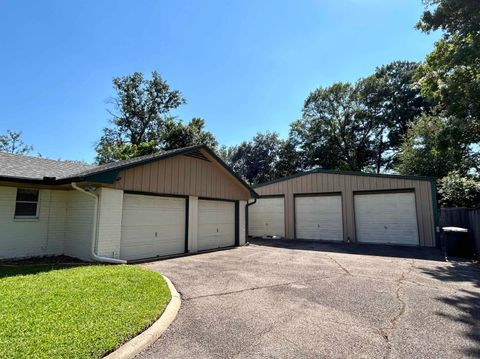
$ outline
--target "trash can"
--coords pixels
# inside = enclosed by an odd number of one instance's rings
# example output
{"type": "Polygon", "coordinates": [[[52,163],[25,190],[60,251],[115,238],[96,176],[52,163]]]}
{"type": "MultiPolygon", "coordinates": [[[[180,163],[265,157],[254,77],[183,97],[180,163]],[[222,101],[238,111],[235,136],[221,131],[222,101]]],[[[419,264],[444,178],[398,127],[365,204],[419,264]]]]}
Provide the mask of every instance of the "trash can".
{"type": "Polygon", "coordinates": [[[469,236],[468,229],[460,227],[443,227],[442,230],[443,243],[443,247],[445,254],[446,259],[451,256],[473,259],[475,252],[469,236]]]}

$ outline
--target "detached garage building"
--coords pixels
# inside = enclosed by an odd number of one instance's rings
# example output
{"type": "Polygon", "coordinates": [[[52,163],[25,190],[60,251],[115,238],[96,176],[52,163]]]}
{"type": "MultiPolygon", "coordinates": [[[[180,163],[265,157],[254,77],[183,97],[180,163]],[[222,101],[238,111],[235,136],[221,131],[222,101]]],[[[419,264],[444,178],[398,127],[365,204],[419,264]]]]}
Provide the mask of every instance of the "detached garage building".
{"type": "Polygon", "coordinates": [[[134,260],[160,257],[240,245],[244,244],[246,239],[245,216],[247,200],[257,196],[255,192],[226,166],[211,150],[204,146],[194,146],[187,148],[96,166],[70,161],[58,161],[40,158],[0,153],[0,259],[63,254],[81,259],[114,262],[120,260],[134,260]]]}
{"type": "Polygon", "coordinates": [[[437,215],[435,183],[433,179],[421,177],[371,174],[356,172],[341,172],[321,170],[313,171],[285,178],[256,186],[255,190],[259,195],[257,202],[249,207],[249,236],[277,236],[291,239],[320,240],[338,242],[351,242],[436,247],[436,237],[435,228],[437,215]]]}

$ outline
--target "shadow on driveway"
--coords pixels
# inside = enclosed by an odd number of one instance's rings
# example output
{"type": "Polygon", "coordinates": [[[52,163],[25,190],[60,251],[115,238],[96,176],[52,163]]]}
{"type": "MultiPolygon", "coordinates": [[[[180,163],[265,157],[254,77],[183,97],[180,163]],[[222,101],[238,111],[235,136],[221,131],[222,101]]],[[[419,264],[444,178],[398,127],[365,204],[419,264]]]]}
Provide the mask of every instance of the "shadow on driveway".
{"type": "Polygon", "coordinates": [[[476,264],[463,262],[452,262],[450,266],[444,266],[436,268],[419,268],[423,273],[443,282],[448,282],[465,283],[470,289],[461,288],[451,295],[438,296],[434,299],[451,306],[455,309],[454,314],[439,311],[436,314],[449,320],[462,323],[468,327],[469,331],[464,335],[476,344],[476,345],[464,350],[465,355],[471,357],[480,357],[480,291],[471,289],[480,289],[480,267],[476,264]]]}
{"type": "Polygon", "coordinates": [[[440,261],[446,261],[441,250],[436,248],[426,248],[418,247],[398,246],[371,244],[358,244],[332,243],[316,241],[298,240],[273,239],[249,238],[249,242],[256,245],[299,250],[319,251],[326,252],[376,256],[418,259],[440,261]]]}

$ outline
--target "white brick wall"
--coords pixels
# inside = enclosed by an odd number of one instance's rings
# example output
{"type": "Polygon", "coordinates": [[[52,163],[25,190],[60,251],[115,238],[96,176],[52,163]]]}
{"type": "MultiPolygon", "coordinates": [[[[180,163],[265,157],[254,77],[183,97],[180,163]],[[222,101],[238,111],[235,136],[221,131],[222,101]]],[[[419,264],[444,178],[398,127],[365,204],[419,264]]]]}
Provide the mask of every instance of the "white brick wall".
{"type": "Polygon", "coordinates": [[[189,211],[188,216],[189,219],[188,224],[188,252],[193,253],[197,252],[198,248],[198,197],[194,196],[190,196],[188,206],[189,206],[188,211],[189,211]]]}
{"type": "Polygon", "coordinates": [[[81,192],[71,190],[69,194],[67,212],[67,216],[65,232],[65,255],[71,256],[85,260],[91,260],[90,254],[93,219],[94,199],[91,197],[81,192]]]}
{"type": "Polygon", "coordinates": [[[245,245],[246,241],[246,220],[245,216],[246,210],[246,206],[247,202],[245,201],[239,201],[239,245],[245,245]]]}
{"type": "Polygon", "coordinates": [[[63,191],[43,189],[39,190],[39,206],[38,219],[14,219],[15,204],[17,188],[0,186],[0,258],[17,258],[35,256],[58,255],[62,254],[64,249],[64,241],[66,216],[67,192],[63,191]]]}
{"type": "Polygon", "coordinates": [[[121,229],[123,200],[123,190],[112,189],[108,188],[102,188],[98,190],[99,194],[98,220],[97,227],[97,255],[118,258],[119,258],[120,252],[121,229]]]}

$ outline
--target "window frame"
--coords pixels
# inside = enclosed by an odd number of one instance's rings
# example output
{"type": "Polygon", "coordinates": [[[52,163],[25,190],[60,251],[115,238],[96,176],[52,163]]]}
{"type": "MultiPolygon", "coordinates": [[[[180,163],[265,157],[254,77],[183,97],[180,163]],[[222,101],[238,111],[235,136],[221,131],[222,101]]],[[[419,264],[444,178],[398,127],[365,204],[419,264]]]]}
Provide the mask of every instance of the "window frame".
{"type": "Polygon", "coordinates": [[[17,188],[15,200],[14,215],[14,220],[21,220],[19,221],[26,220],[39,220],[40,189],[36,188],[17,188]],[[17,203],[34,203],[36,204],[36,208],[35,215],[18,215],[16,214],[17,210],[17,203]],[[18,196],[18,192],[22,190],[26,190],[35,191],[37,192],[37,201],[27,201],[17,200],[18,196]]]}

